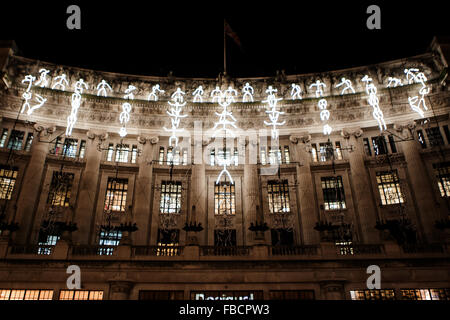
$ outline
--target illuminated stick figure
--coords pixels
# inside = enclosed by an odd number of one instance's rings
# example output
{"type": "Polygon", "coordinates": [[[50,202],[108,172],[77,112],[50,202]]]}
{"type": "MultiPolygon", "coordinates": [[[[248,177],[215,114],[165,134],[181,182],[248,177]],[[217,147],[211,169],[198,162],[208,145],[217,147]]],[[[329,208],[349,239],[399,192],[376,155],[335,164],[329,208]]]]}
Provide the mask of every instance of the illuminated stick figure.
{"type": "Polygon", "coordinates": [[[376,119],[378,123],[380,131],[386,130],[387,128],[384,118],[383,113],[380,108],[379,105],[379,100],[377,96],[377,89],[373,83],[372,82],[372,78],[371,78],[367,75],[365,75],[361,80],[361,81],[366,83],[366,91],[368,95],[369,95],[368,100],[369,105],[371,105],[373,109],[373,115],[374,119],[376,119]]]}
{"type": "Polygon", "coordinates": [[[47,87],[48,83],[47,75],[51,71],[43,68],[39,70],[40,76],[39,80],[35,83],[36,87],[38,85],[40,85],[40,87],[47,87]]]}
{"type": "Polygon", "coordinates": [[[63,91],[65,90],[65,86],[69,84],[66,78],[66,74],[62,74],[62,75],[55,77],[54,80],[56,81],[52,87],[52,89],[56,89],[56,87],[60,87],[63,91]]]}
{"type": "Polygon", "coordinates": [[[301,100],[302,98],[301,93],[301,89],[300,85],[293,83],[292,82],[291,96],[292,100],[299,99],[301,100]]]}
{"type": "Polygon", "coordinates": [[[212,102],[215,103],[213,102],[217,102],[221,99],[222,95],[222,92],[218,86],[215,86],[217,87],[213,90],[212,90],[210,95],[212,98],[212,102]]]}
{"type": "Polygon", "coordinates": [[[28,111],[31,107],[29,101],[32,98],[31,87],[36,78],[34,76],[30,75],[26,75],[24,79],[20,82],[23,84],[24,84],[28,83],[27,88],[23,94],[22,95],[23,99],[25,100],[21,110],[21,114],[22,113],[28,108],[28,111]]]}
{"type": "Polygon", "coordinates": [[[26,92],[29,92],[31,89],[31,87],[36,78],[34,76],[30,75],[26,75],[24,79],[22,81],[23,85],[24,83],[28,83],[27,87],[26,92]]]}
{"type": "Polygon", "coordinates": [[[352,86],[351,80],[347,79],[344,77],[342,78],[340,83],[336,85],[336,89],[337,88],[341,86],[345,85],[341,92],[341,95],[345,95],[343,94],[348,90],[349,90],[353,93],[355,93],[355,91],[352,86]]]}
{"type": "Polygon", "coordinates": [[[99,84],[98,84],[96,88],[97,88],[97,96],[104,95],[102,96],[107,97],[107,90],[112,91],[112,89],[110,85],[103,79],[102,80],[99,84]]]}
{"type": "Polygon", "coordinates": [[[269,118],[270,122],[264,121],[264,125],[272,126],[271,133],[272,139],[277,140],[279,136],[279,131],[276,126],[281,126],[285,124],[285,121],[281,122],[277,122],[280,115],[284,114],[284,112],[278,111],[277,108],[277,102],[283,99],[279,98],[276,98],[275,92],[276,94],[277,90],[278,89],[274,89],[270,85],[266,91],[268,94],[267,100],[261,101],[264,103],[268,103],[270,109],[266,112],[269,116],[269,118]]]}
{"type": "Polygon", "coordinates": [[[74,126],[77,120],[77,113],[79,108],[81,104],[81,94],[83,93],[84,89],[88,89],[88,85],[84,81],[84,80],[80,78],[74,85],[75,91],[72,95],[71,105],[72,107],[71,112],[67,119],[67,121],[66,136],[70,136],[72,132],[74,126]]]}
{"type": "Polygon", "coordinates": [[[47,99],[37,94],[36,95],[36,101],[39,103],[28,109],[27,114],[30,115],[32,114],[34,110],[38,109],[44,105],[47,100],[47,99]]]}
{"type": "Polygon", "coordinates": [[[248,84],[250,83],[246,83],[244,87],[243,88],[243,93],[244,93],[242,102],[253,102],[254,100],[253,96],[254,92],[254,91],[253,87],[248,84]]]}
{"type": "MultiPolygon", "coordinates": [[[[321,110],[320,115],[321,121],[328,121],[330,116],[330,112],[327,109],[327,99],[323,98],[318,101],[318,108],[321,110]]],[[[323,97],[323,92],[322,88],[326,87],[325,83],[324,83],[319,80],[317,80],[317,81],[309,86],[310,89],[314,87],[316,87],[316,91],[315,92],[316,98],[318,98],[323,97]]],[[[323,131],[324,135],[330,135],[332,131],[332,127],[327,123],[323,126],[323,131]]]]}
{"type": "Polygon", "coordinates": [[[316,87],[316,89],[315,94],[316,98],[321,97],[323,96],[323,92],[322,88],[325,88],[326,86],[327,85],[319,80],[317,80],[317,81],[309,86],[310,90],[312,87],[316,87]]]}
{"type": "Polygon", "coordinates": [[[152,87],[152,91],[149,95],[148,97],[148,101],[158,101],[158,97],[157,93],[161,93],[161,94],[165,92],[164,90],[161,90],[159,84],[157,84],[152,87]]]}
{"type": "MultiPolygon", "coordinates": [[[[120,124],[121,122],[122,126],[119,131],[119,135],[123,138],[127,135],[126,126],[130,119],[131,105],[129,102],[124,102],[122,105],[122,111],[119,116],[120,124]]],[[[129,85],[127,89],[125,91],[124,99],[130,100],[134,100],[134,96],[133,91],[137,89],[134,85],[129,85]]]]}
{"type": "Polygon", "coordinates": [[[230,85],[226,91],[225,89],[225,96],[226,98],[229,103],[234,103],[235,101],[234,96],[237,96],[237,90],[233,89],[230,85]]]}
{"type": "Polygon", "coordinates": [[[411,84],[414,83],[415,79],[415,77],[414,72],[418,72],[420,70],[416,68],[411,68],[409,69],[404,69],[404,73],[406,74],[406,78],[407,84],[411,84]]]}
{"type": "MultiPolygon", "coordinates": [[[[424,116],[424,110],[428,110],[428,109],[425,102],[425,96],[430,93],[430,88],[426,86],[425,82],[428,80],[423,72],[417,72],[420,70],[416,69],[410,69],[408,70],[412,70],[419,73],[415,74],[411,73],[413,72],[409,72],[409,75],[413,78],[408,80],[418,83],[422,85],[419,91],[420,99],[419,96],[408,97],[408,101],[412,110],[416,112],[423,118],[424,116]],[[420,108],[423,107],[423,110],[420,108]]],[[[407,68],[406,70],[405,68],[405,74],[406,72],[407,68]]]]}
{"type": "Polygon", "coordinates": [[[170,111],[166,111],[171,118],[172,128],[168,129],[164,127],[165,131],[171,132],[171,135],[169,139],[169,146],[172,146],[173,140],[176,148],[179,140],[177,134],[185,129],[179,128],[180,122],[180,118],[188,117],[185,115],[181,115],[182,107],[186,105],[184,98],[185,92],[181,91],[179,87],[177,89],[171,96],[173,102],[169,101],[169,105],[171,106],[170,111]]]}
{"type": "Polygon", "coordinates": [[[388,77],[388,81],[387,88],[401,86],[403,86],[401,79],[400,79],[393,77],[388,77]]]}
{"type": "Polygon", "coordinates": [[[202,97],[204,93],[203,87],[200,85],[193,93],[192,95],[194,96],[193,102],[196,103],[201,103],[203,102],[203,98],[202,97]]]}

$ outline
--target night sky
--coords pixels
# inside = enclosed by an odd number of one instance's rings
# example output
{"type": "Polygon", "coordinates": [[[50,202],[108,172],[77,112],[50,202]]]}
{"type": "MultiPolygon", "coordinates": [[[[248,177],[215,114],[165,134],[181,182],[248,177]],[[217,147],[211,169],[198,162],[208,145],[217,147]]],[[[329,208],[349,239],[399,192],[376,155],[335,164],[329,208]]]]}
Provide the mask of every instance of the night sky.
{"type": "Polygon", "coordinates": [[[50,6],[36,1],[29,4],[19,3],[8,3],[2,13],[1,26],[3,38],[16,39],[20,55],[45,61],[100,70],[136,74],[164,76],[171,70],[175,76],[190,77],[216,77],[223,68],[223,19],[225,18],[241,40],[242,48],[238,47],[231,38],[227,38],[227,72],[233,77],[274,76],[277,70],[285,70],[286,74],[320,72],[369,64],[416,55],[426,51],[434,35],[450,35],[448,12],[436,1],[427,1],[414,4],[408,1],[336,1],[332,2],[308,1],[274,1],[269,4],[261,1],[244,5],[240,2],[187,2],[180,6],[175,3],[147,1],[145,6],[139,1],[113,2],[95,1],[62,1],[50,6]],[[66,25],[66,7],[71,4],[78,4],[81,9],[82,30],[67,30],[66,25]],[[381,30],[367,30],[366,25],[366,7],[372,3],[381,7],[381,30]]]}

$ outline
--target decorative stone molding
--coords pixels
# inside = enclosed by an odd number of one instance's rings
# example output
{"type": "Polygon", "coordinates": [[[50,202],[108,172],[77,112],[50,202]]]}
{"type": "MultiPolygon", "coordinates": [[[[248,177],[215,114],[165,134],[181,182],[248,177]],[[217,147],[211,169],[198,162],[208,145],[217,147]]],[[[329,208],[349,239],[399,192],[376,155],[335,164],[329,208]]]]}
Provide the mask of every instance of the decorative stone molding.
{"type": "Polygon", "coordinates": [[[206,146],[212,143],[214,141],[212,140],[216,140],[212,137],[206,137],[208,138],[203,137],[202,141],[202,145],[205,146],[206,146]]]}
{"type": "Polygon", "coordinates": [[[289,139],[292,143],[297,144],[299,141],[305,144],[310,142],[311,140],[311,135],[307,134],[302,134],[304,135],[291,135],[289,138],[289,139]]]}
{"type": "Polygon", "coordinates": [[[106,140],[109,136],[107,132],[98,133],[92,132],[94,131],[89,130],[86,134],[89,139],[94,140],[97,138],[98,140],[102,141],[106,140]]]}
{"type": "Polygon", "coordinates": [[[151,143],[153,145],[159,142],[159,138],[158,136],[146,137],[142,136],[138,136],[137,139],[137,141],[141,144],[145,145],[147,141],[151,143]]]}
{"type": "Polygon", "coordinates": [[[113,293],[118,293],[129,294],[134,285],[134,282],[125,280],[123,281],[120,280],[116,281],[110,281],[111,291],[113,293]]]}
{"type": "Polygon", "coordinates": [[[33,127],[35,131],[37,131],[38,132],[40,136],[48,136],[52,134],[56,131],[56,126],[49,126],[41,124],[37,124],[36,122],[33,127]]]}
{"type": "Polygon", "coordinates": [[[406,123],[398,123],[394,124],[393,129],[403,136],[403,138],[407,139],[413,137],[415,126],[416,128],[416,123],[414,122],[410,122],[406,123]]]}
{"type": "Polygon", "coordinates": [[[356,128],[358,129],[342,129],[341,134],[341,136],[345,138],[345,139],[349,139],[352,135],[353,136],[356,138],[358,138],[362,136],[363,134],[363,130],[360,128],[356,128]]]}

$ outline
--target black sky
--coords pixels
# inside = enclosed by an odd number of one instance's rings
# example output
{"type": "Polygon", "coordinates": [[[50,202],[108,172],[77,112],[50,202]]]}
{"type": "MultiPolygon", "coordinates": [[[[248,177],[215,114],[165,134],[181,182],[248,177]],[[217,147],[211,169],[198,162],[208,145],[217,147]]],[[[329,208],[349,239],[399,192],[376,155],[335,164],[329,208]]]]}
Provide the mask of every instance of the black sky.
{"type": "Polygon", "coordinates": [[[63,64],[123,73],[165,76],[171,69],[175,76],[216,77],[223,67],[223,19],[225,18],[241,40],[243,51],[231,39],[227,40],[228,72],[232,77],[251,76],[273,76],[277,70],[285,69],[287,74],[318,72],[374,63],[420,54],[426,51],[434,35],[448,35],[450,31],[446,8],[438,1],[415,3],[404,1],[374,1],[345,1],[323,2],[318,1],[230,2],[187,2],[181,5],[174,2],[144,2],[130,1],[124,2],[82,1],[63,1],[48,6],[40,2],[7,4],[6,19],[1,20],[1,30],[5,31],[3,38],[15,38],[22,56],[63,64]],[[82,14],[82,31],[69,31],[66,27],[66,9],[69,4],[79,4],[82,14]],[[367,30],[366,25],[366,7],[372,3],[381,7],[381,30],[367,30]]]}

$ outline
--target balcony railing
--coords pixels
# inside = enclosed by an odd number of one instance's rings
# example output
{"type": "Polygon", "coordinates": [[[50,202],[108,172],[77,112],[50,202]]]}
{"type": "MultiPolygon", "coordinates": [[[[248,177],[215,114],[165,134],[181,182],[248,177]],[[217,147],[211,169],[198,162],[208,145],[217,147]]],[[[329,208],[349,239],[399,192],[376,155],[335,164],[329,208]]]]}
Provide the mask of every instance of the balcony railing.
{"type": "Polygon", "coordinates": [[[409,253],[407,254],[416,253],[444,253],[444,249],[443,245],[439,244],[415,244],[411,245],[407,244],[409,245],[403,245],[402,248],[404,253],[409,253]]]}
{"type": "Polygon", "coordinates": [[[112,255],[115,249],[117,249],[117,246],[113,246],[93,245],[80,245],[78,246],[73,246],[72,249],[72,255],[77,256],[86,256],[105,255],[112,255]]]}
{"type": "Polygon", "coordinates": [[[182,255],[183,251],[183,247],[179,246],[135,246],[133,247],[132,248],[132,255],[135,256],[178,256],[182,255]]]}
{"type": "Polygon", "coordinates": [[[337,249],[337,253],[341,255],[377,255],[382,254],[386,251],[384,251],[384,246],[381,244],[350,244],[342,245],[338,244],[340,245],[336,245],[337,249]]]}
{"type": "Polygon", "coordinates": [[[269,247],[269,254],[273,256],[280,256],[301,255],[317,255],[319,246],[313,245],[307,245],[303,246],[273,246],[269,247]]]}
{"type": "Polygon", "coordinates": [[[225,246],[221,247],[215,246],[202,246],[201,249],[200,254],[203,256],[249,256],[250,254],[250,247],[238,246],[225,246]]]}

